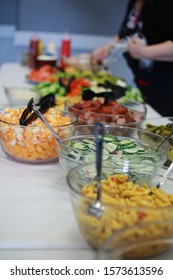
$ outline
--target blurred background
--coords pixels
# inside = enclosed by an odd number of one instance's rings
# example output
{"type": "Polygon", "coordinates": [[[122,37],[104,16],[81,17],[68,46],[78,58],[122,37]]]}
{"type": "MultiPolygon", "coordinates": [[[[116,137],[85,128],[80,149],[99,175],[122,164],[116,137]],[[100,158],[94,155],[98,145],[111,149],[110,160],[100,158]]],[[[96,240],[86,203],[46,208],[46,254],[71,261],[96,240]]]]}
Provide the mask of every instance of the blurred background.
{"type": "MultiPolygon", "coordinates": [[[[95,0],[36,0],[0,0],[0,65],[5,62],[21,62],[27,53],[30,39],[33,34],[35,33],[42,39],[44,48],[51,42],[54,42],[57,46],[57,52],[59,52],[60,44],[64,32],[69,31],[72,43],[72,54],[83,52],[90,52],[95,48],[105,43],[109,40],[117,33],[124,15],[127,2],[127,0],[109,0],[105,1],[95,0]]],[[[132,75],[126,64],[126,63],[122,56],[115,64],[111,66],[111,71],[117,75],[121,76],[127,80],[129,84],[133,83],[132,75]]]]}

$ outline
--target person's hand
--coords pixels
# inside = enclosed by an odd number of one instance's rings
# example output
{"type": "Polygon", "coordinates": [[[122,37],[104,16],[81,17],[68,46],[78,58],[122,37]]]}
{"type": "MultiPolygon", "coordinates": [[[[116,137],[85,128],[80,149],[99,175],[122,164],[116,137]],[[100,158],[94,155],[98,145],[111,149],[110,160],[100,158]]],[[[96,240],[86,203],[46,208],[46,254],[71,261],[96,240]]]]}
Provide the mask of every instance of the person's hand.
{"type": "Polygon", "coordinates": [[[91,54],[91,60],[96,61],[102,62],[108,55],[110,52],[112,48],[112,44],[107,44],[107,45],[100,47],[94,50],[91,54]]]}
{"type": "Polygon", "coordinates": [[[147,47],[147,46],[144,41],[137,37],[133,37],[135,38],[131,38],[128,43],[127,50],[132,57],[136,59],[143,59],[147,58],[145,56],[145,51],[147,47]]]}

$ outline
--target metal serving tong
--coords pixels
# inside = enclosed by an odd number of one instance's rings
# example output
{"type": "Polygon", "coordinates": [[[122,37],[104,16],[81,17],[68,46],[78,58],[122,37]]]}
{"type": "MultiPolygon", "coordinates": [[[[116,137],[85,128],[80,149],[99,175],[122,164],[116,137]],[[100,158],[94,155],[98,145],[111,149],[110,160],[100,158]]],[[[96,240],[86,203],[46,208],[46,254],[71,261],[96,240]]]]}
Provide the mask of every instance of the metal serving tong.
{"type": "Polygon", "coordinates": [[[27,125],[38,117],[54,135],[57,141],[64,145],[65,145],[64,141],[61,139],[53,128],[47,121],[44,117],[42,113],[46,112],[46,110],[50,108],[53,103],[52,96],[50,93],[48,97],[48,94],[41,102],[41,104],[39,108],[37,108],[35,104],[33,102],[33,98],[29,101],[27,107],[24,111],[20,119],[20,124],[23,125],[27,125]],[[34,112],[27,118],[27,115],[32,112],[33,110],[34,112]]]}
{"type": "MultiPolygon", "coordinates": [[[[32,122],[33,121],[39,117],[33,109],[33,103],[34,105],[33,98],[31,98],[28,103],[26,108],[23,112],[19,120],[20,125],[25,126],[32,122]],[[32,114],[30,114],[32,111],[34,111],[32,114]]],[[[39,113],[44,113],[51,107],[55,105],[55,98],[54,94],[51,93],[49,94],[41,99],[40,99],[39,103],[36,104],[36,106],[41,106],[37,109],[41,112],[39,113]]]]}

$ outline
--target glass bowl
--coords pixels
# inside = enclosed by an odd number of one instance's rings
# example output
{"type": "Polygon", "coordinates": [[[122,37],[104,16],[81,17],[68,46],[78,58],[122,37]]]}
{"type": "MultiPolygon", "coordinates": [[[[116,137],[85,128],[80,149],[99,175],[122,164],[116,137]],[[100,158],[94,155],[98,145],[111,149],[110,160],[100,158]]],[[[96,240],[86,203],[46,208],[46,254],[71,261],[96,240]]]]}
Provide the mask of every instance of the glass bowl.
{"type": "Polygon", "coordinates": [[[96,254],[96,259],[114,260],[145,259],[166,259],[173,260],[173,218],[164,220],[160,219],[161,220],[141,223],[131,227],[121,230],[117,233],[113,234],[109,239],[105,241],[99,250],[96,254]]]}
{"type": "Polygon", "coordinates": [[[67,178],[68,185],[75,216],[82,235],[87,243],[91,246],[97,249],[102,248],[103,244],[113,236],[119,236],[119,241],[114,245],[114,249],[121,238],[121,244],[128,242],[128,239],[125,230],[130,228],[148,223],[151,227],[141,233],[136,230],[131,232],[133,233],[130,240],[147,240],[148,236],[153,238],[156,237],[163,237],[165,232],[166,231],[173,235],[173,227],[169,226],[169,222],[164,226],[159,229],[161,233],[158,233],[158,229],[153,223],[173,220],[173,196],[172,179],[167,180],[161,190],[154,187],[161,177],[157,175],[155,168],[152,173],[150,183],[147,187],[146,182],[146,177],[141,174],[147,167],[145,163],[141,162],[138,166],[139,169],[134,171],[129,163],[128,170],[125,165],[121,168],[115,164],[113,164],[108,161],[103,161],[102,171],[101,192],[101,202],[104,209],[102,216],[98,218],[88,213],[88,204],[95,202],[97,190],[96,187],[96,172],[95,163],[86,164],[75,168],[68,173],[67,178]],[[124,229],[124,236],[122,233],[124,229]]]}
{"type": "Polygon", "coordinates": [[[67,67],[73,67],[77,70],[81,71],[90,70],[95,71],[93,72],[99,71],[103,69],[103,66],[99,64],[94,61],[91,60],[91,56],[90,53],[81,53],[81,54],[68,57],[65,58],[65,63],[67,67]]]}
{"type": "MultiPolygon", "coordinates": [[[[161,135],[161,136],[166,137],[172,132],[173,132],[173,117],[170,117],[168,116],[166,117],[148,118],[141,123],[141,127],[142,129],[146,129],[151,132],[154,133],[161,135]]],[[[173,161],[173,134],[168,141],[170,145],[168,153],[168,157],[170,161],[173,161]]],[[[171,163],[167,162],[168,165],[171,163]]]]}
{"type": "MultiPolygon", "coordinates": [[[[14,159],[22,162],[31,163],[41,163],[50,162],[54,161],[58,159],[57,150],[57,141],[54,136],[49,130],[42,122],[39,118],[32,122],[26,126],[19,125],[19,120],[22,113],[25,108],[21,107],[17,107],[8,107],[0,110],[0,138],[2,150],[9,156],[14,159]]],[[[63,128],[73,126],[77,122],[77,118],[74,114],[66,112],[60,111],[54,108],[50,108],[44,115],[46,119],[53,127],[56,132],[63,128]]]]}
{"type": "Polygon", "coordinates": [[[140,103],[132,101],[123,102],[121,106],[121,101],[118,101],[118,105],[114,101],[110,102],[106,105],[103,105],[103,99],[99,98],[91,100],[86,101],[82,100],[82,96],[80,96],[70,98],[65,101],[65,110],[73,113],[77,115],[78,119],[78,125],[86,124],[90,125],[96,122],[101,122],[107,124],[126,125],[135,127],[139,126],[142,120],[145,119],[147,110],[145,104],[140,103]],[[114,108],[109,105],[113,104],[114,108]]]}
{"type": "MultiPolygon", "coordinates": [[[[163,164],[167,159],[168,144],[166,141],[156,153],[155,148],[165,139],[161,136],[141,129],[131,127],[123,126],[119,126],[105,125],[105,135],[106,143],[104,143],[103,158],[104,160],[108,160],[121,166],[123,165],[125,160],[127,166],[129,162],[133,163],[134,168],[142,161],[150,164],[150,167],[159,166],[163,164]]],[[[95,161],[95,156],[94,129],[94,125],[82,125],[80,126],[76,125],[76,126],[63,129],[57,134],[62,138],[66,145],[64,145],[58,142],[57,147],[59,158],[60,163],[66,172],[70,171],[74,167],[88,162],[95,161]]],[[[148,170],[149,174],[151,172],[148,170]]]]}
{"type": "Polygon", "coordinates": [[[8,100],[8,102],[10,106],[26,106],[26,105],[31,98],[35,99],[34,100],[34,103],[38,103],[40,97],[39,93],[38,93],[32,89],[28,88],[16,87],[10,87],[4,86],[4,88],[5,94],[8,100]]]}
{"type": "Polygon", "coordinates": [[[38,69],[43,66],[46,65],[50,65],[52,67],[56,67],[57,59],[57,57],[52,55],[39,55],[38,57],[37,55],[36,62],[36,69],[38,69]]]}

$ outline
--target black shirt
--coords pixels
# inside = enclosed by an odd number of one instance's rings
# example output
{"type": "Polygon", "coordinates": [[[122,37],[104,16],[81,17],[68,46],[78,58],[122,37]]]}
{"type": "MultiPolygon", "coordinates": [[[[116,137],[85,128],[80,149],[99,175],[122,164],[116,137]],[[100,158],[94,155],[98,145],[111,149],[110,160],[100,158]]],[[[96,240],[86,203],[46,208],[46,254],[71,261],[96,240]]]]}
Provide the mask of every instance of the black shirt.
{"type": "MultiPolygon", "coordinates": [[[[131,0],[128,5],[126,15],[122,24],[119,34],[120,38],[124,38],[133,34],[137,32],[143,35],[146,39],[148,45],[151,45],[163,42],[169,40],[173,41],[173,0],[149,0],[144,1],[144,5],[140,14],[135,19],[134,14],[134,7],[135,1],[131,0]]],[[[165,116],[173,116],[173,62],[155,61],[152,63],[152,67],[146,68],[142,68],[139,60],[132,58],[127,51],[124,55],[126,59],[129,66],[133,71],[136,84],[140,89],[146,101],[153,107],[161,114],[165,116]]]]}
{"type": "MultiPolygon", "coordinates": [[[[148,45],[160,43],[169,40],[173,40],[173,0],[159,0],[143,1],[145,2],[141,12],[138,18],[138,21],[134,27],[135,28],[128,28],[129,15],[131,14],[134,8],[135,0],[130,0],[127,9],[126,15],[119,32],[120,39],[131,35],[135,33],[142,33],[146,39],[148,45]]],[[[143,75],[145,79],[150,79],[150,75],[146,71],[141,70],[139,65],[139,61],[134,59],[130,57],[127,53],[125,56],[130,67],[134,71],[135,76],[139,76],[143,75]]],[[[173,62],[160,62],[156,61],[154,63],[152,71],[157,71],[158,69],[162,71],[169,70],[173,70],[173,62]]]]}

